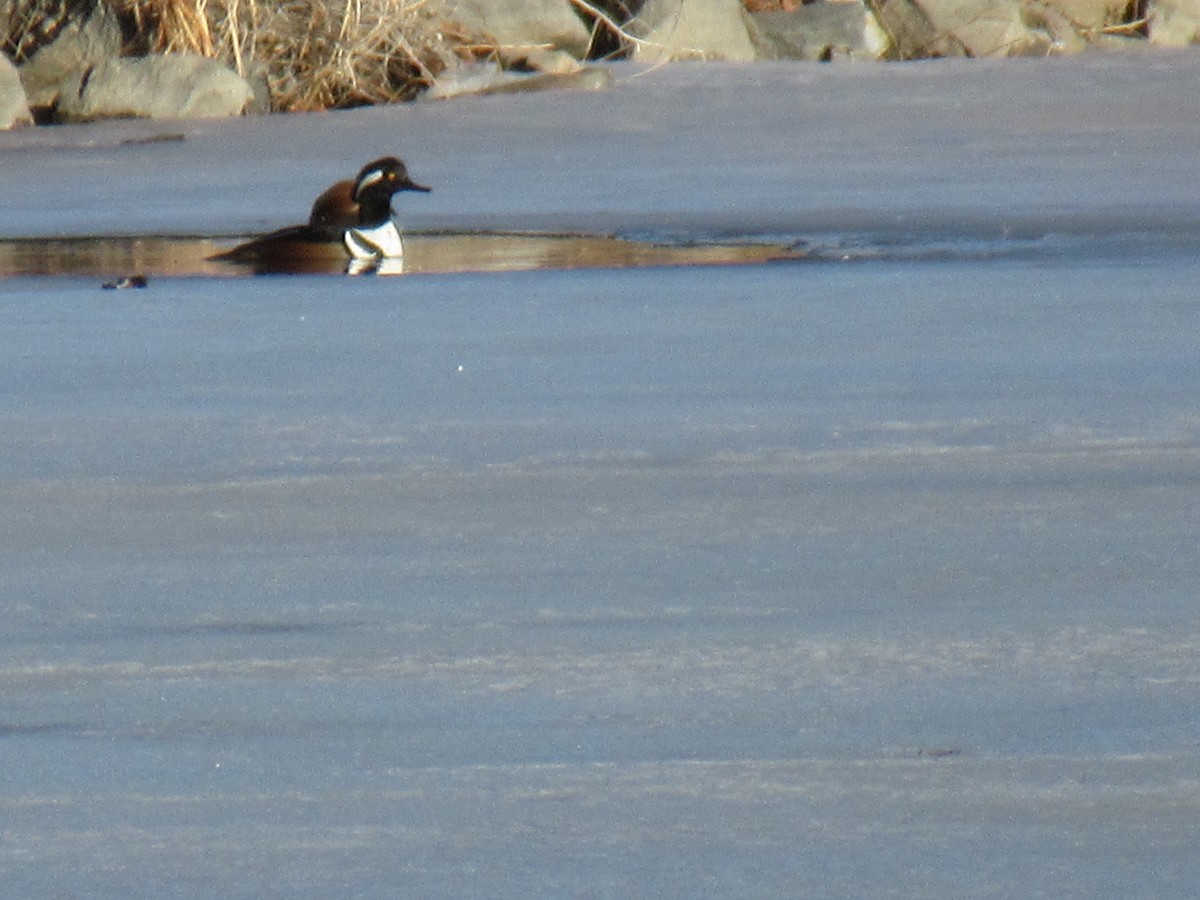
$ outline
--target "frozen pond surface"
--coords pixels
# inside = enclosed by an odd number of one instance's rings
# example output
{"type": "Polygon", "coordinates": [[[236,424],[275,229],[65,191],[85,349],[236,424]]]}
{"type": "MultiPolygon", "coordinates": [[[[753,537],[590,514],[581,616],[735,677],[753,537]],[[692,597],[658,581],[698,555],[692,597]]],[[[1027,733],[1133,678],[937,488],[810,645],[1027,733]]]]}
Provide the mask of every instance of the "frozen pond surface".
{"type": "Polygon", "coordinates": [[[184,142],[121,143],[171,126],[134,123],[0,135],[3,234],[240,234],[300,220],[316,190],[379,152],[400,152],[435,193],[402,205],[415,228],[568,228],[660,235],[777,235],[820,250],[812,260],[751,266],[362,278],[156,278],[145,291],[102,292],[92,276],[0,280],[0,534],[0,865],[6,897],[1194,897],[1200,874],[1198,539],[1200,535],[1200,253],[1200,56],[899,66],[663,69],[599,94],[495,98],[325,116],[179,125],[184,142]]]}

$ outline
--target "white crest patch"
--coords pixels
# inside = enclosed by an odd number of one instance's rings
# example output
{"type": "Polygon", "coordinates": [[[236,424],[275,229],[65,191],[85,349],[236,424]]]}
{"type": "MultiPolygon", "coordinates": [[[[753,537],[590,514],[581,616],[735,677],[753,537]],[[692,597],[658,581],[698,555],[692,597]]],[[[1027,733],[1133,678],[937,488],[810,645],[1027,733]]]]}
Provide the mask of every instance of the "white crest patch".
{"type": "Polygon", "coordinates": [[[379,169],[374,169],[362,176],[359,180],[355,188],[355,198],[359,197],[362,192],[374,184],[384,180],[385,174],[383,170],[379,169]]]}

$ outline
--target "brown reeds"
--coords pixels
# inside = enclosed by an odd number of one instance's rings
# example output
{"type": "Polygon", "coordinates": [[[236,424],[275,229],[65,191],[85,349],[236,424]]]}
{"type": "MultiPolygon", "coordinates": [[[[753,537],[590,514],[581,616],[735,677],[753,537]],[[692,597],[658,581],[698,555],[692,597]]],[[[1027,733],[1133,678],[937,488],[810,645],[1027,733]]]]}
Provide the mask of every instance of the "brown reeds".
{"type": "MultiPolygon", "coordinates": [[[[102,6],[114,11],[121,20],[128,40],[125,54],[187,52],[221,60],[246,78],[265,82],[275,111],[305,111],[395,102],[412,98],[441,72],[461,60],[504,55],[487,35],[467,34],[446,17],[446,3],[431,11],[431,0],[18,0],[4,42],[15,59],[49,41],[69,22],[86,19],[102,6]]],[[[610,32],[614,49],[637,42],[623,31],[618,20],[626,16],[633,0],[569,0],[596,30],[610,32]]]]}
{"type": "Polygon", "coordinates": [[[138,44],[153,52],[191,52],[210,57],[214,56],[214,45],[206,13],[207,0],[112,0],[110,5],[133,25],[138,44]]]}
{"type": "Polygon", "coordinates": [[[223,60],[246,77],[266,77],[273,110],[302,111],[392,102],[408,99],[433,80],[436,74],[477,44],[423,13],[424,0],[167,0],[111,0],[118,11],[133,22],[147,48],[154,51],[191,52],[223,60]]]}

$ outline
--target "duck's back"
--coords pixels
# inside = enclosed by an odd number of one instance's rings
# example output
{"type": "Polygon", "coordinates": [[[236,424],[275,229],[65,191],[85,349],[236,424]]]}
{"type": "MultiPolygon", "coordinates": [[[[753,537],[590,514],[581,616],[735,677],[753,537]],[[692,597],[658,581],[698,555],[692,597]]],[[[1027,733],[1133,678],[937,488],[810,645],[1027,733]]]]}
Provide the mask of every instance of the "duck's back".
{"type": "Polygon", "coordinates": [[[354,200],[354,182],[349,180],[337,182],[319,195],[314,202],[310,214],[308,226],[313,233],[327,240],[340,241],[345,232],[359,224],[360,205],[354,200]]]}

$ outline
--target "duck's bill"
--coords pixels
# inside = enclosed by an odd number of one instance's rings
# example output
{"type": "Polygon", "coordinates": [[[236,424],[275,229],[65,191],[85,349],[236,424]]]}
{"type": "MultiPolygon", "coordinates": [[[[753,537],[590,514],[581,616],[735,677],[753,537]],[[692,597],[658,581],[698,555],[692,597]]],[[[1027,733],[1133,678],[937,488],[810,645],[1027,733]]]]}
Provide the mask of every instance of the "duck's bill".
{"type": "Polygon", "coordinates": [[[401,190],[406,190],[424,192],[431,192],[431,188],[417,183],[410,180],[408,180],[401,185],[401,190]]]}

